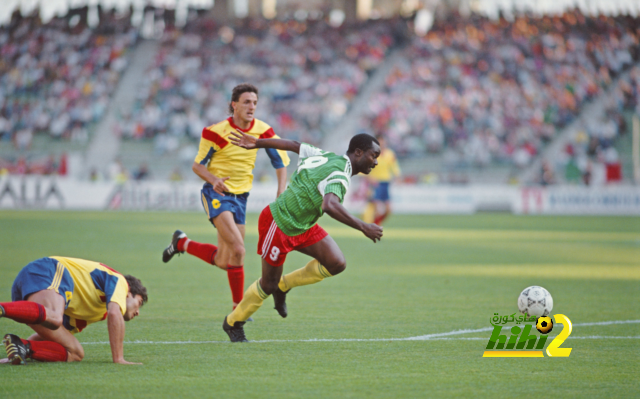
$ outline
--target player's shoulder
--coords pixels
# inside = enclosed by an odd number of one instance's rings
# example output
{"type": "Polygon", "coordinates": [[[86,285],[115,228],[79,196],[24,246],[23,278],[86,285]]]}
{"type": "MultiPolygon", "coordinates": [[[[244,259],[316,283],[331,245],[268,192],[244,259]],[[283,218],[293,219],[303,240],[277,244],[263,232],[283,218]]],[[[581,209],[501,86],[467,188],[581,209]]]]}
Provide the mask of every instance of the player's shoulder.
{"type": "Polygon", "coordinates": [[[263,121],[258,119],[254,119],[253,124],[249,132],[257,135],[261,138],[271,138],[276,134],[270,125],[263,121]]]}
{"type": "Polygon", "coordinates": [[[301,158],[307,158],[313,156],[317,156],[321,155],[325,156],[336,155],[334,154],[323,150],[319,148],[307,143],[302,142],[300,143],[299,156],[301,158]]]}
{"type": "Polygon", "coordinates": [[[219,122],[215,124],[205,127],[202,132],[201,139],[206,140],[210,142],[215,143],[218,147],[223,148],[230,142],[224,137],[228,136],[232,128],[228,119],[219,122]]]}
{"type": "Polygon", "coordinates": [[[230,129],[231,125],[230,124],[230,119],[232,118],[228,118],[216,123],[206,127],[202,130],[204,135],[204,130],[210,131],[219,134],[223,134],[230,129]]]}

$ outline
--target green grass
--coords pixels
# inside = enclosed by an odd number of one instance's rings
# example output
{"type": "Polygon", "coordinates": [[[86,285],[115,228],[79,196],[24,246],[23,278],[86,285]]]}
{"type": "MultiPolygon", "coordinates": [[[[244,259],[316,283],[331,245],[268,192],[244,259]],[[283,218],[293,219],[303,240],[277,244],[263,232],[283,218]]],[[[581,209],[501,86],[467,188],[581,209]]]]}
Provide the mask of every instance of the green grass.
{"type": "MultiPolygon", "coordinates": [[[[385,228],[385,238],[375,245],[359,233],[323,217],[321,223],[339,243],[347,258],[347,271],[313,286],[297,288],[288,296],[290,317],[280,319],[268,298],[245,329],[250,340],[291,340],[295,342],[259,342],[231,345],[221,328],[222,319],[230,310],[230,295],[226,274],[186,254],[163,265],[160,253],[177,227],[198,241],[216,242],[216,232],[200,213],[0,212],[0,301],[9,301],[11,283],[22,266],[42,256],[61,255],[97,260],[140,278],[149,290],[150,302],[141,309],[141,316],[127,325],[126,341],[202,341],[206,343],[125,343],[125,358],[145,364],[141,366],[112,365],[106,323],[96,323],[77,336],[85,345],[86,358],[79,364],[32,363],[25,367],[0,366],[0,397],[133,397],[138,398],[187,397],[254,397],[258,398],[339,397],[503,397],[534,394],[573,397],[640,397],[640,339],[574,339],[589,336],[640,336],[640,324],[578,326],[593,321],[640,320],[640,219],[628,217],[522,217],[500,214],[483,214],[472,216],[393,216],[385,228]],[[562,347],[574,348],[569,358],[507,359],[481,358],[490,332],[457,335],[450,338],[483,338],[478,340],[381,341],[357,342],[299,342],[306,339],[401,338],[488,327],[492,313],[513,314],[519,292],[529,285],[543,285],[554,295],[554,313],[566,314],[574,324],[573,333],[562,347]]],[[[257,240],[257,215],[249,215],[247,226],[246,285],[259,277],[260,263],[255,251],[257,240]]],[[[1,318],[0,333],[30,334],[29,327],[1,318]]],[[[286,272],[303,266],[307,260],[302,254],[290,254],[284,267],[286,272]]]]}

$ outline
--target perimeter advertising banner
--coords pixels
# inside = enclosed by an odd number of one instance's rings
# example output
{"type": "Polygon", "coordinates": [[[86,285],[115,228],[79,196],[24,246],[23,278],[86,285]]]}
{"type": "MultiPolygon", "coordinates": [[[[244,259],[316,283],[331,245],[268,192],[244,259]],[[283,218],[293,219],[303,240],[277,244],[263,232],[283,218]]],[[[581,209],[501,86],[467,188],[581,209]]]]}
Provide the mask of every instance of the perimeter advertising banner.
{"type": "Polygon", "coordinates": [[[640,215],[640,187],[616,186],[600,187],[596,188],[580,187],[553,186],[544,188],[533,187],[529,188],[520,188],[519,193],[513,204],[513,212],[519,214],[596,215],[640,215]]]}
{"type": "MultiPolygon", "coordinates": [[[[476,185],[464,186],[398,185],[391,188],[392,206],[395,213],[416,214],[436,213],[469,214],[484,210],[497,210],[510,211],[517,214],[616,215],[640,215],[640,187],[602,187],[598,188],[578,187],[525,187],[476,185]]],[[[202,211],[200,191],[202,184],[198,182],[177,182],[157,181],[117,183],[113,182],[93,182],[53,177],[23,176],[5,176],[0,179],[0,209],[134,210],[202,211]]],[[[255,184],[248,199],[248,212],[259,212],[276,198],[276,184],[255,184]]],[[[360,188],[356,179],[345,200],[345,205],[351,212],[360,213],[366,203],[366,190],[360,188]]]]}

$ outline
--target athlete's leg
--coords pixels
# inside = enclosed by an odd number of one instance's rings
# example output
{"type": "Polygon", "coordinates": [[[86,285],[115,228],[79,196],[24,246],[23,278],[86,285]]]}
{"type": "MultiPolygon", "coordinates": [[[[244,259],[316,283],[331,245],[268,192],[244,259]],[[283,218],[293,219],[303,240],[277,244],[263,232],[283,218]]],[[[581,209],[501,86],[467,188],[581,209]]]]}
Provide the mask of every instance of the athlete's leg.
{"type": "Polygon", "coordinates": [[[65,298],[61,295],[51,290],[44,290],[31,294],[27,299],[27,301],[37,303],[45,307],[46,317],[45,321],[38,324],[52,330],[55,330],[62,326],[65,307],[65,298]]]}
{"type": "MultiPolygon", "coordinates": [[[[230,264],[231,256],[232,251],[235,243],[226,241],[222,234],[218,234],[218,251],[215,257],[215,265],[223,270],[227,270],[228,265],[230,264]]],[[[246,230],[245,225],[235,224],[241,236],[243,244],[246,230]]]]}
{"type": "Polygon", "coordinates": [[[262,306],[264,300],[276,290],[282,275],[282,266],[275,267],[268,264],[265,259],[262,259],[262,277],[251,285],[246,291],[242,300],[231,314],[227,316],[227,322],[230,326],[234,326],[236,322],[244,322],[262,306]]]}
{"type": "Polygon", "coordinates": [[[234,265],[242,265],[244,262],[245,251],[244,242],[244,228],[241,230],[235,222],[233,215],[230,211],[225,211],[212,219],[218,231],[219,239],[219,252],[216,256],[215,263],[219,268],[226,269],[229,264],[234,265]]]}
{"type": "Polygon", "coordinates": [[[232,298],[234,309],[243,298],[244,286],[244,261],[245,251],[244,244],[245,226],[235,223],[234,215],[229,211],[225,211],[212,220],[218,231],[219,249],[218,254],[215,259],[215,264],[222,269],[227,271],[228,279],[232,294],[232,298]]]}
{"type": "Polygon", "coordinates": [[[331,236],[328,235],[318,242],[309,246],[303,248],[299,248],[298,251],[314,258],[333,276],[334,276],[342,272],[346,269],[346,261],[344,256],[338,245],[331,236]]]}
{"type": "Polygon", "coordinates": [[[298,251],[310,256],[314,258],[302,268],[283,276],[279,282],[279,290],[278,295],[274,295],[276,308],[283,318],[286,312],[283,307],[285,301],[283,294],[288,292],[291,288],[318,283],[326,278],[334,276],[345,270],[346,266],[345,258],[340,249],[333,239],[328,235],[320,241],[307,247],[299,248],[298,251]]]}
{"type": "Polygon", "coordinates": [[[32,351],[31,358],[41,361],[69,361],[67,362],[81,361],[84,357],[84,351],[82,346],[75,336],[63,327],[55,331],[44,328],[40,325],[29,325],[36,333],[29,338],[28,342],[32,351]]]}
{"type": "Polygon", "coordinates": [[[374,220],[376,215],[376,206],[374,202],[372,201],[368,201],[365,207],[364,213],[362,218],[365,223],[373,223],[374,220]]]}
{"type": "Polygon", "coordinates": [[[379,225],[387,218],[390,213],[391,209],[390,201],[385,201],[381,204],[384,211],[381,214],[377,215],[375,219],[374,218],[374,223],[379,225]]]}
{"type": "Polygon", "coordinates": [[[41,290],[30,295],[24,300],[5,303],[0,303],[2,310],[2,316],[24,324],[38,324],[54,330],[59,328],[62,324],[63,315],[65,307],[65,300],[63,296],[52,290],[41,290]]]}

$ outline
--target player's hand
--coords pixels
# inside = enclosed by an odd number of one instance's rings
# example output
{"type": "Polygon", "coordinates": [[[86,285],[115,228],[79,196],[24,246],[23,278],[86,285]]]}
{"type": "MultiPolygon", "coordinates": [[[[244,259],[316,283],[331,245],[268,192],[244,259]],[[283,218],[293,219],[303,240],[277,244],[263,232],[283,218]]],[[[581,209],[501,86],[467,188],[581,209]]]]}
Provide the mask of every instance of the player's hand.
{"type": "Polygon", "coordinates": [[[212,185],[214,190],[215,191],[219,194],[223,196],[224,196],[224,192],[229,192],[229,190],[225,183],[230,177],[225,177],[223,178],[217,178],[212,185]]]}
{"type": "Polygon", "coordinates": [[[257,148],[256,146],[257,138],[256,138],[243,132],[237,131],[230,131],[231,135],[228,138],[233,144],[242,148],[249,149],[253,149],[257,148]]]}
{"type": "Polygon", "coordinates": [[[2,358],[4,359],[0,359],[0,364],[5,364],[10,363],[9,359],[7,358],[2,358]]]}
{"type": "Polygon", "coordinates": [[[120,360],[114,360],[114,363],[118,364],[131,365],[142,365],[142,363],[130,362],[127,361],[123,359],[118,359],[120,360]]]}
{"type": "Polygon", "coordinates": [[[370,223],[372,224],[367,224],[365,223],[362,229],[362,232],[375,243],[375,242],[380,241],[383,235],[383,228],[380,226],[376,224],[370,223]]]}

